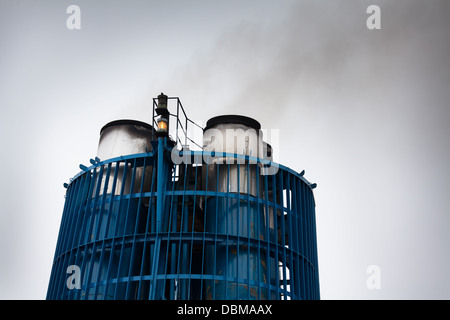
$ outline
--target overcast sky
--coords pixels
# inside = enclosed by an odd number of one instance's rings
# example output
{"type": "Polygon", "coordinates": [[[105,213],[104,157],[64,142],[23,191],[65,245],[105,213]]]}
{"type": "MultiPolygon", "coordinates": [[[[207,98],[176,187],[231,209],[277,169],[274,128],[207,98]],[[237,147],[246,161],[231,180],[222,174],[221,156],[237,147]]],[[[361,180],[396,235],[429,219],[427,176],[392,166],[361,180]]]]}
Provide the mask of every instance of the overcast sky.
{"type": "Polygon", "coordinates": [[[6,1],[0,2],[0,136],[2,155],[0,162],[0,299],[45,299],[64,202],[64,184],[78,172],[80,163],[87,165],[95,155],[101,127],[109,121],[124,118],[150,122],[152,101],[160,92],[179,97],[191,119],[204,124],[211,117],[222,114],[243,114],[257,119],[265,129],[279,130],[278,161],[298,172],[305,170],[307,180],[319,184],[315,190],[320,286],[322,299],[450,299],[450,293],[450,200],[450,102],[450,0],[347,1],[260,0],[118,1],[6,1]],[[81,30],[68,30],[66,8],[73,3],[81,8],[81,30]],[[368,5],[377,4],[381,10],[381,30],[369,30],[366,25],[368,5]],[[369,290],[366,284],[369,265],[379,266],[381,288],[369,290]]]}

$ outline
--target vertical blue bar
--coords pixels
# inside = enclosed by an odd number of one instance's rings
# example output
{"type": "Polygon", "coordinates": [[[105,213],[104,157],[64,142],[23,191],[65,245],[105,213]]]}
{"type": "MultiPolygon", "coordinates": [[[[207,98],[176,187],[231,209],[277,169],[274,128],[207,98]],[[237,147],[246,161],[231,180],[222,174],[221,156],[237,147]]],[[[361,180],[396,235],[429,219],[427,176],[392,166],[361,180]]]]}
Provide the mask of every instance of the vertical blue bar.
{"type": "Polygon", "coordinates": [[[157,286],[157,277],[160,254],[161,239],[160,236],[161,226],[161,222],[163,206],[163,189],[165,176],[164,175],[164,169],[163,146],[164,140],[161,138],[158,139],[157,168],[157,207],[156,232],[155,247],[153,255],[152,274],[152,282],[150,286],[150,299],[154,300],[157,286]]]}
{"type": "Polygon", "coordinates": [[[111,196],[109,206],[109,217],[106,229],[108,230],[108,237],[113,237],[111,244],[110,254],[110,258],[108,264],[108,266],[106,272],[106,277],[107,281],[105,285],[105,299],[107,299],[108,293],[108,289],[110,282],[107,280],[110,280],[110,273],[114,255],[115,240],[114,235],[115,237],[115,231],[117,223],[117,218],[114,223],[114,227],[113,232],[109,233],[110,223],[111,223],[114,200],[115,192],[120,164],[120,162],[115,162],[114,165],[114,174],[112,186],[111,191],[111,196]]]}
{"type": "MultiPolygon", "coordinates": [[[[287,278],[286,267],[287,269],[286,262],[286,258],[285,235],[286,234],[285,227],[285,211],[284,207],[286,206],[287,208],[287,204],[284,204],[284,200],[283,191],[285,186],[283,182],[283,179],[284,171],[281,171],[279,177],[280,181],[279,185],[280,193],[280,197],[281,207],[282,207],[280,215],[281,229],[281,237],[282,253],[281,260],[282,264],[283,284],[283,299],[286,300],[287,298],[287,283],[286,276],[287,278]]],[[[286,202],[288,202],[288,194],[286,189],[286,202]]]]}
{"type": "Polygon", "coordinates": [[[228,298],[229,284],[229,267],[230,269],[229,262],[229,233],[230,228],[229,217],[231,216],[229,213],[229,209],[230,203],[229,205],[230,197],[229,199],[230,175],[230,160],[227,156],[226,167],[227,165],[227,174],[226,207],[226,224],[225,228],[226,238],[225,259],[225,300],[229,299],[228,298]]]}
{"type": "Polygon", "coordinates": [[[164,167],[163,146],[164,146],[163,142],[163,138],[159,138],[158,141],[158,159],[157,170],[158,174],[157,181],[157,224],[157,233],[162,231],[161,230],[161,225],[163,206],[163,193],[164,179],[166,178],[164,174],[164,167]]]}

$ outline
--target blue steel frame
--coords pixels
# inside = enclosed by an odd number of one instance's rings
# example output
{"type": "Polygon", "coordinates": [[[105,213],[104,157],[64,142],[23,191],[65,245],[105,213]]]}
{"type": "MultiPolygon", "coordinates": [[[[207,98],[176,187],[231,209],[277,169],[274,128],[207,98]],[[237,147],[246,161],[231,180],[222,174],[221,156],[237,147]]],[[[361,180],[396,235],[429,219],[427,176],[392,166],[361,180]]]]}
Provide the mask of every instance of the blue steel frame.
{"type": "MultiPolygon", "coordinates": [[[[153,151],[95,162],[74,177],[67,187],[66,197],[47,295],[47,299],[262,299],[320,299],[315,217],[315,205],[312,189],[315,185],[308,182],[303,176],[284,166],[256,158],[234,154],[199,151],[179,152],[184,161],[180,164],[174,164],[171,159],[171,150],[166,137],[153,142],[153,151]],[[211,159],[220,156],[234,159],[238,166],[256,169],[257,194],[218,192],[218,186],[208,186],[207,167],[213,165],[211,159]],[[70,289],[67,284],[70,275],[66,269],[71,265],[80,267],[80,288],[70,289]],[[262,175],[263,168],[269,166],[279,169],[272,175],[262,175]]],[[[216,171],[225,170],[230,178],[230,163],[216,166],[216,171]]]]}

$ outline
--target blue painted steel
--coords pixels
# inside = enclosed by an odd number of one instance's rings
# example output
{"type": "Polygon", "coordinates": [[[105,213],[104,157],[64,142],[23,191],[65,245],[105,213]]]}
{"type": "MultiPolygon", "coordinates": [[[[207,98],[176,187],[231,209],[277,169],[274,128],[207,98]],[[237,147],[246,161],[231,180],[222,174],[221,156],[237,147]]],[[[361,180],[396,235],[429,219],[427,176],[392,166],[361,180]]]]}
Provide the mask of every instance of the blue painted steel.
{"type": "MultiPolygon", "coordinates": [[[[315,207],[312,186],[303,176],[284,166],[241,155],[193,151],[181,153],[185,162],[178,164],[172,163],[167,139],[160,139],[154,146],[152,153],[137,154],[99,161],[84,169],[67,184],[66,197],[47,295],[47,299],[320,299],[316,238],[315,207]],[[256,166],[256,192],[242,191],[233,193],[208,184],[208,169],[212,164],[208,159],[219,156],[242,160],[242,167],[256,166]],[[80,288],[69,288],[67,283],[71,274],[66,271],[71,264],[80,267],[80,288]],[[264,165],[271,165],[278,169],[274,175],[262,175],[264,165]]],[[[226,176],[230,179],[230,165],[224,164],[217,170],[226,170],[226,176]]]]}

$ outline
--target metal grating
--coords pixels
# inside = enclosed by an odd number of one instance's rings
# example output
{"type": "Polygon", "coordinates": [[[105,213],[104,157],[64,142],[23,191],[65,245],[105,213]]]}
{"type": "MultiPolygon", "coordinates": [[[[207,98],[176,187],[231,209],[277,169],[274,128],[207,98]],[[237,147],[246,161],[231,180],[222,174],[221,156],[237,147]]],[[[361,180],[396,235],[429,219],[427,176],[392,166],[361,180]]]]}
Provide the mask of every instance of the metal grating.
{"type": "Polygon", "coordinates": [[[121,157],[98,162],[76,175],[68,186],[64,208],[47,295],[47,299],[269,299],[320,299],[319,290],[314,198],[311,184],[301,175],[279,164],[275,175],[266,174],[267,161],[234,154],[218,154],[202,151],[179,152],[183,162],[175,165],[171,159],[171,152],[166,139],[160,138],[152,152],[121,157]],[[247,179],[247,185],[253,184],[257,188],[236,192],[219,192],[219,175],[226,177],[227,187],[232,183],[240,184],[242,179],[247,179]],[[67,283],[70,275],[67,268],[72,265],[79,267],[79,288],[70,288],[67,283]],[[210,160],[219,156],[227,158],[227,163],[219,164],[210,160]],[[244,174],[233,175],[233,167],[244,174]]]}

